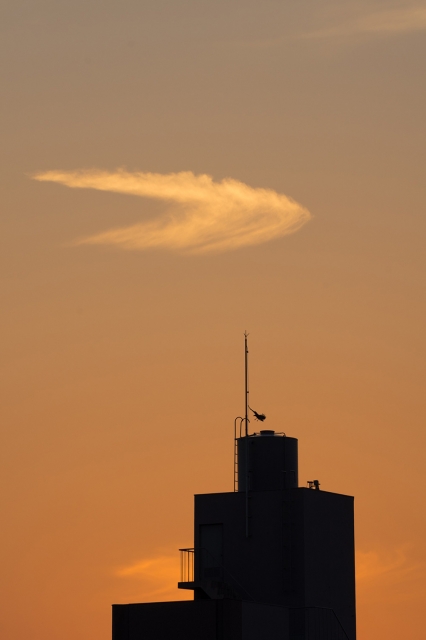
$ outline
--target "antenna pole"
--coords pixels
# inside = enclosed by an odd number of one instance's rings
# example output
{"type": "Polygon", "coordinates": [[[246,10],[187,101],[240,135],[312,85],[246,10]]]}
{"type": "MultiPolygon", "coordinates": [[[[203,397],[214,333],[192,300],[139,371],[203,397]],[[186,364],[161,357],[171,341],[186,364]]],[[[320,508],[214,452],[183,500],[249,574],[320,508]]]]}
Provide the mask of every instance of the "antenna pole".
{"type": "Polygon", "coordinates": [[[249,399],[248,376],[248,348],[247,339],[249,334],[245,331],[244,335],[245,339],[245,436],[248,436],[248,412],[249,399]]]}

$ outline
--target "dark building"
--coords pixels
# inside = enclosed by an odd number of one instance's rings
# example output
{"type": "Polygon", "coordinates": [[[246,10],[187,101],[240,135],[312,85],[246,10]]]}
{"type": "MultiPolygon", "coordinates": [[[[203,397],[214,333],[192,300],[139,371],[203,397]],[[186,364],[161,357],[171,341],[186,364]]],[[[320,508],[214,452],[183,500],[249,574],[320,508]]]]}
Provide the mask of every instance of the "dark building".
{"type": "Polygon", "coordinates": [[[235,492],[195,495],[194,548],[181,550],[181,580],[178,588],[194,590],[194,601],[113,605],[113,640],[356,640],[353,497],[320,490],[318,481],[309,482],[307,487],[298,487],[298,441],[267,429],[251,435],[241,433],[241,426],[247,423],[247,417],[240,420],[240,433],[235,436],[235,492]]]}

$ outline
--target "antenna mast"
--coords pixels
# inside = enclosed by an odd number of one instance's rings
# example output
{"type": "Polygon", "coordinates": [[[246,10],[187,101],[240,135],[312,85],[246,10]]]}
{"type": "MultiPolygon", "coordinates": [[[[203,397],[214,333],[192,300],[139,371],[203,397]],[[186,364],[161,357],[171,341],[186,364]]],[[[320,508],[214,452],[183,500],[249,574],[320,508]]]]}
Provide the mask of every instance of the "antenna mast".
{"type": "Polygon", "coordinates": [[[248,416],[249,398],[248,375],[248,346],[247,339],[249,335],[246,330],[244,334],[245,340],[245,436],[248,436],[248,416]]]}

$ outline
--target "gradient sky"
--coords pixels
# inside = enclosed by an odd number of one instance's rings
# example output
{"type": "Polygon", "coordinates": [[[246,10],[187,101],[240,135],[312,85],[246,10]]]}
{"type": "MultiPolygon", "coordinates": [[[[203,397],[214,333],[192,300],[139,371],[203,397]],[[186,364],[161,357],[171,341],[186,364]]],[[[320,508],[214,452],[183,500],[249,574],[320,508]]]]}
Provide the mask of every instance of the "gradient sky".
{"type": "Polygon", "coordinates": [[[110,604],[188,597],[178,590],[178,548],[192,545],[193,493],[232,490],[233,420],[243,409],[243,331],[250,331],[251,406],[267,414],[267,426],[299,438],[301,483],[318,477],[323,489],[356,496],[358,640],[415,640],[423,636],[426,589],[426,525],[423,493],[425,452],[425,221],[426,2],[381,1],[183,0],[3,0],[0,7],[1,51],[1,447],[0,636],[9,640],[102,640],[110,638],[110,604]]]}

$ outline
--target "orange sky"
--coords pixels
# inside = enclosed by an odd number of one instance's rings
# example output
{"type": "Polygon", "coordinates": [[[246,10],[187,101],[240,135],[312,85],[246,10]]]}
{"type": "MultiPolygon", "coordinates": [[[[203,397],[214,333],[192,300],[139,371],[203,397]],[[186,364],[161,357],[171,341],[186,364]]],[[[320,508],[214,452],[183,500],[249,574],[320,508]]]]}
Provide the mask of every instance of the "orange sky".
{"type": "Polygon", "coordinates": [[[176,589],[179,573],[178,547],[191,546],[193,493],[232,490],[233,420],[243,410],[243,331],[250,331],[251,406],[267,414],[268,426],[300,439],[300,483],[318,477],[323,489],[356,495],[358,640],[416,640],[423,636],[426,571],[426,527],[422,495],[425,442],[425,114],[426,3],[383,0],[332,2],[155,0],[92,1],[4,0],[1,9],[1,263],[1,520],[0,635],[8,640],[103,640],[110,637],[110,604],[187,597],[176,589]]]}

